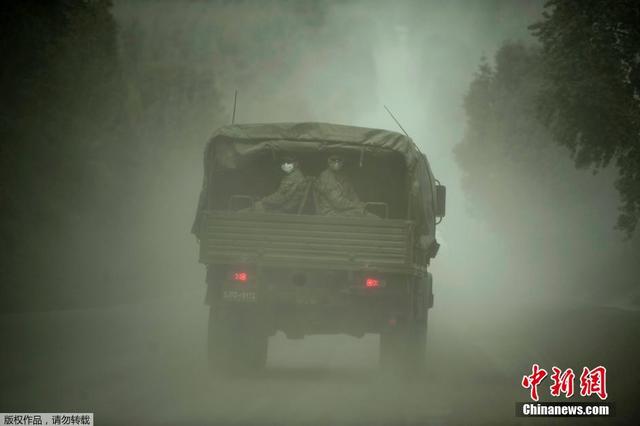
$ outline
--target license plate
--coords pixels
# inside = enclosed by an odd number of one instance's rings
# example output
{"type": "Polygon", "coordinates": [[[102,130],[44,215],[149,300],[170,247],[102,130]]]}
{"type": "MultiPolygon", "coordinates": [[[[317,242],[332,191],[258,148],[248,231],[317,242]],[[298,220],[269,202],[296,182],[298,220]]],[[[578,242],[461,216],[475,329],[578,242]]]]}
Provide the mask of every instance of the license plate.
{"type": "Polygon", "coordinates": [[[257,296],[255,292],[244,291],[232,290],[225,290],[223,293],[223,299],[226,300],[240,302],[257,302],[257,296]]]}

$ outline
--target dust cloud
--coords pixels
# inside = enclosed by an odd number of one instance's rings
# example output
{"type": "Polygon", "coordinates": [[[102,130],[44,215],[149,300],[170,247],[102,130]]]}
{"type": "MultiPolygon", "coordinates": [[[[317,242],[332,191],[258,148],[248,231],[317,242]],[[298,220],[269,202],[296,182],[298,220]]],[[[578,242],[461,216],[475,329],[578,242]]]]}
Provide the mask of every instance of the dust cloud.
{"type": "Polygon", "coordinates": [[[483,57],[489,61],[507,39],[534,43],[526,27],[542,15],[542,1],[266,2],[124,1],[114,1],[124,79],[137,88],[129,94],[139,120],[139,137],[149,141],[148,163],[139,166],[149,171],[138,200],[141,213],[126,250],[134,258],[119,277],[136,287],[135,299],[102,307],[4,315],[0,324],[3,336],[19,349],[6,350],[1,406],[6,411],[95,411],[98,424],[517,424],[513,403],[529,398],[519,382],[535,362],[575,369],[602,364],[610,368],[610,394],[621,415],[633,416],[637,367],[623,378],[628,345],[640,345],[637,311],[626,306],[636,278],[621,266],[617,277],[610,269],[621,256],[633,256],[622,236],[614,228],[617,200],[609,175],[574,172],[598,190],[590,205],[573,205],[555,214],[552,204],[542,220],[534,208],[511,212],[528,224],[515,235],[505,235],[486,225],[466,199],[453,149],[465,136],[464,96],[483,57]],[[442,247],[433,264],[435,307],[430,311],[426,378],[408,381],[378,375],[378,337],[318,336],[289,341],[280,333],[270,339],[267,370],[259,377],[214,381],[208,376],[205,355],[207,311],[204,301],[204,267],[197,263],[197,241],[189,232],[202,179],[202,155],[206,140],[216,127],[229,123],[235,89],[239,91],[236,123],[318,121],[399,130],[384,109],[387,105],[428,158],[435,175],[448,189],[447,216],[437,230],[442,247]],[[159,79],[173,91],[157,104],[145,103],[143,82],[159,79]]]}

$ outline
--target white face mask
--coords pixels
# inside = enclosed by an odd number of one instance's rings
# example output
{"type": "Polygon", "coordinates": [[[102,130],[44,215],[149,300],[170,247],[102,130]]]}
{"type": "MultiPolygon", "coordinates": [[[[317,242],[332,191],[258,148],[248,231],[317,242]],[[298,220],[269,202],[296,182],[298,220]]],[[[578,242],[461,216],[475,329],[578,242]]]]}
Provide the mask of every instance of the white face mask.
{"type": "Polygon", "coordinates": [[[282,171],[288,174],[292,172],[294,168],[294,164],[292,163],[283,163],[281,166],[282,171]]]}
{"type": "Polygon", "coordinates": [[[330,168],[336,172],[341,170],[343,166],[343,162],[341,161],[331,161],[329,164],[330,168]]]}

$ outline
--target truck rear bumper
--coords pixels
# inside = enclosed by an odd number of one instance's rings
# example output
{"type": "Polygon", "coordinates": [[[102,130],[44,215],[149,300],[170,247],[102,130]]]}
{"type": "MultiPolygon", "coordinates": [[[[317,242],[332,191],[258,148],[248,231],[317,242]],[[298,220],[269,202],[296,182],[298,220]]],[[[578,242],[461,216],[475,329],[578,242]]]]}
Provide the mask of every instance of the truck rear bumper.
{"type": "Polygon", "coordinates": [[[245,266],[228,268],[209,267],[207,301],[213,308],[228,311],[232,316],[235,312],[252,317],[251,323],[264,328],[266,333],[272,334],[279,330],[285,332],[289,338],[300,338],[305,335],[320,334],[348,334],[360,337],[366,333],[377,333],[396,323],[425,314],[431,303],[431,275],[419,276],[403,274],[385,274],[368,271],[354,272],[300,269],[260,268],[245,266]]]}
{"type": "Polygon", "coordinates": [[[265,328],[266,333],[273,334],[277,331],[282,331],[290,338],[301,338],[306,335],[321,334],[347,334],[360,337],[367,333],[377,333],[407,315],[408,300],[404,292],[390,291],[386,289],[366,289],[362,291],[358,289],[351,289],[336,293],[319,291],[313,289],[295,288],[290,291],[272,291],[253,288],[244,288],[226,287],[217,295],[208,294],[208,301],[214,308],[232,312],[238,312],[255,317],[256,323],[265,328]]]}

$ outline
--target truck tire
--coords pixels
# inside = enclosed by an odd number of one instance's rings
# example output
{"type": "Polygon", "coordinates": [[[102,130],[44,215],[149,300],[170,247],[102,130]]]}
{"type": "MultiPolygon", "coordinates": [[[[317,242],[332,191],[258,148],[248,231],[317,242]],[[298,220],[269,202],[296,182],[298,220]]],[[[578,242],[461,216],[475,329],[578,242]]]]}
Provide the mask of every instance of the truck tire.
{"type": "Polygon", "coordinates": [[[210,370],[216,376],[222,377],[251,374],[263,369],[266,364],[268,349],[268,335],[261,331],[257,322],[253,321],[253,316],[243,312],[230,312],[220,308],[210,307],[208,326],[207,350],[210,370]]]}
{"type": "Polygon", "coordinates": [[[414,320],[403,323],[399,323],[380,332],[380,366],[383,371],[389,372],[407,377],[420,377],[424,372],[426,361],[426,342],[427,322],[426,318],[419,320],[414,320]]]}
{"type": "Polygon", "coordinates": [[[410,281],[412,291],[410,300],[413,305],[412,313],[403,318],[397,318],[394,323],[386,326],[380,333],[380,364],[383,370],[391,371],[410,377],[418,377],[423,374],[426,366],[427,322],[429,309],[433,306],[433,294],[432,290],[433,282],[432,277],[429,273],[424,276],[410,281]]]}
{"type": "Polygon", "coordinates": [[[423,319],[415,321],[410,325],[407,335],[406,364],[410,374],[419,377],[423,375],[426,366],[427,324],[427,317],[423,319]]]}

